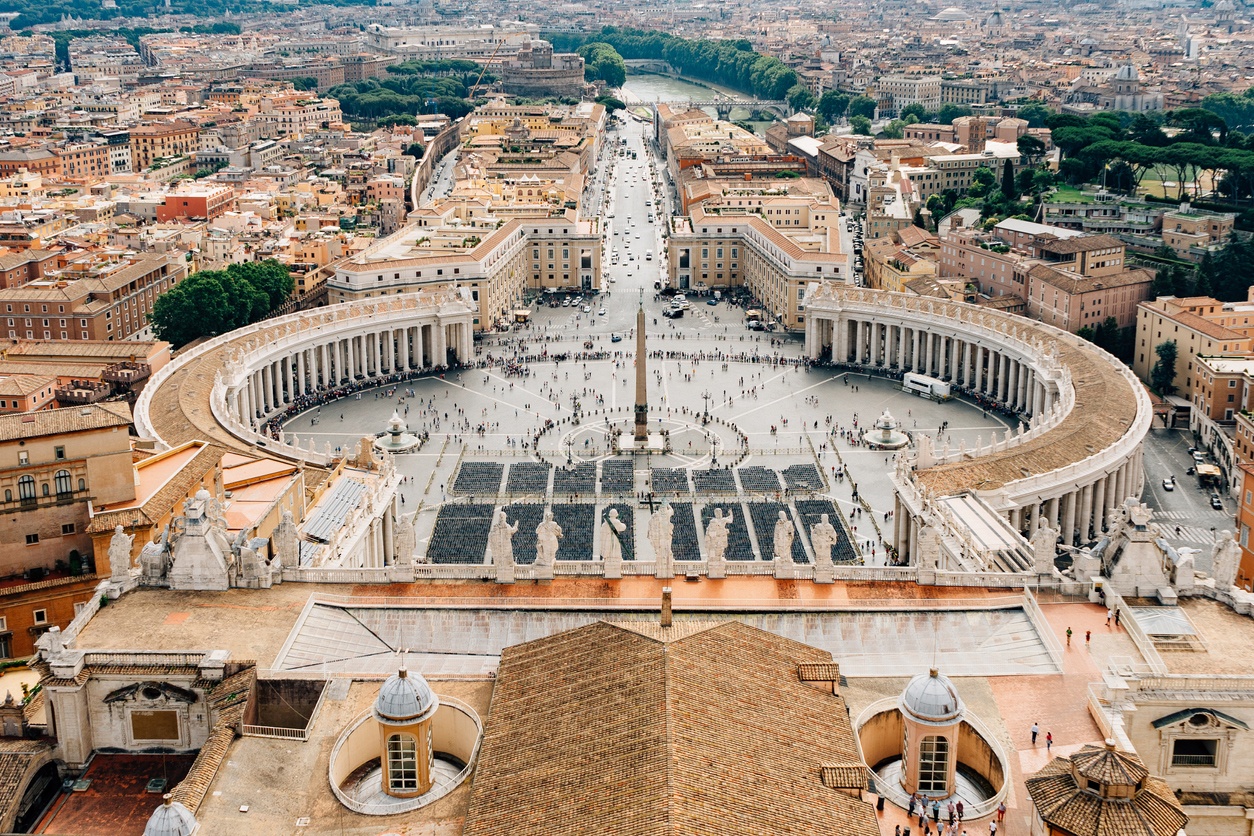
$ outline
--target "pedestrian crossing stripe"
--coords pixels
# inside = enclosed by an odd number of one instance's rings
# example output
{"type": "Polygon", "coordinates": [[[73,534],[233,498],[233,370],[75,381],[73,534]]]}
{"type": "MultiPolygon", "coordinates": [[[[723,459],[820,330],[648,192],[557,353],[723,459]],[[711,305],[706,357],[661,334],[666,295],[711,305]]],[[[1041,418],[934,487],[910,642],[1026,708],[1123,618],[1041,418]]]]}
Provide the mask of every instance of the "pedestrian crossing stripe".
{"type": "Polygon", "coordinates": [[[1175,532],[1175,526],[1165,526],[1166,530],[1165,533],[1168,539],[1175,540],[1180,540],[1191,543],[1214,543],[1215,533],[1209,528],[1205,528],[1193,526],[1180,526],[1181,533],[1177,536],[1175,532]]]}

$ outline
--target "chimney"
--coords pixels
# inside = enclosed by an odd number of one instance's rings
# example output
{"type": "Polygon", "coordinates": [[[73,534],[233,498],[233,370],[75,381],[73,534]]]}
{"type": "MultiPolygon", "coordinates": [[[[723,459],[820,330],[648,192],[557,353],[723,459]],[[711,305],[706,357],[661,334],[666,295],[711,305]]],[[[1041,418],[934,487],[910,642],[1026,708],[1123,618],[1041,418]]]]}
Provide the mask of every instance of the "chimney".
{"type": "Polygon", "coordinates": [[[661,626],[668,628],[672,625],[672,588],[668,586],[663,588],[662,593],[662,601],[660,621],[661,626]]]}

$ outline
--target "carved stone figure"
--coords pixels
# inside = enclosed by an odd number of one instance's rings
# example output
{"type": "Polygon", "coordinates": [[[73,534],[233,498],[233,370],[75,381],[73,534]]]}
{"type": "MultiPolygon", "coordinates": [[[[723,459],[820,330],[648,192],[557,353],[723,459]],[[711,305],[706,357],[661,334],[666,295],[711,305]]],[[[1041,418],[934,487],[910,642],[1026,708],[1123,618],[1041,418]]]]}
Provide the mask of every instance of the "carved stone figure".
{"type": "Polygon", "coordinates": [[[611,507],[601,527],[600,548],[600,556],[603,561],[619,560],[623,559],[621,536],[626,529],[626,525],[619,518],[618,510],[611,507]]]}
{"type": "Polygon", "coordinates": [[[828,514],[822,514],[820,522],[811,527],[810,539],[815,553],[816,566],[832,563],[831,551],[838,541],[838,533],[834,526],[830,523],[828,514]]]}
{"type": "Polygon", "coordinates": [[[493,564],[499,566],[503,564],[513,564],[514,558],[512,547],[512,537],[516,533],[518,526],[517,522],[511,526],[508,522],[505,511],[501,509],[497,513],[489,534],[489,550],[493,564]]]}
{"type": "Polygon", "coordinates": [[[1059,532],[1046,524],[1041,524],[1032,535],[1031,540],[1034,562],[1034,573],[1039,574],[1051,574],[1054,568],[1054,560],[1056,555],[1059,532]]]}
{"type": "Polygon", "coordinates": [[[655,553],[656,563],[655,576],[661,578],[673,577],[673,536],[674,526],[672,520],[674,511],[669,502],[666,502],[650,516],[647,535],[655,553]]]}
{"type": "Polygon", "coordinates": [[[396,551],[395,562],[397,566],[411,566],[414,560],[414,556],[417,546],[417,536],[415,528],[415,522],[417,513],[416,511],[407,516],[401,516],[397,521],[395,540],[395,547],[396,551]]]}
{"type": "Polygon", "coordinates": [[[794,538],[794,528],[785,511],[780,509],[774,531],[774,560],[780,563],[792,563],[792,546],[794,538]]]}
{"type": "Polygon", "coordinates": [[[551,575],[559,545],[559,540],[563,538],[563,529],[553,518],[551,509],[546,508],[544,514],[542,522],[536,528],[537,556],[535,565],[538,572],[546,571],[551,575]]]}
{"type": "Polygon", "coordinates": [[[718,578],[725,577],[726,570],[725,563],[725,554],[729,541],[728,526],[734,522],[734,514],[730,511],[724,517],[722,508],[716,508],[713,517],[706,526],[705,537],[705,544],[709,568],[708,573],[710,577],[718,578]]]}
{"type": "Polygon", "coordinates": [[[274,529],[272,534],[273,552],[282,568],[296,568],[299,563],[299,545],[294,518],[290,510],[284,509],[281,514],[280,524],[274,529]]]}
{"type": "Polygon", "coordinates": [[[108,549],[108,558],[110,565],[111,579],[120,580],[128,577],[131,569],[131,552],[133,540],[133,535],[126,534],[122,525],[118,524],[110,541],[108,549]]]}
{"type": "Polygon", "coordinates": [[[1212,564],[1211,573],[1217,591],[1226,591],[1233,586],[1240,559],[1240,546],[1234,538],[1234,533],[1230,530],[1223,530],[1219,534],[1215,542],[1211,555],[1212,564]]]}

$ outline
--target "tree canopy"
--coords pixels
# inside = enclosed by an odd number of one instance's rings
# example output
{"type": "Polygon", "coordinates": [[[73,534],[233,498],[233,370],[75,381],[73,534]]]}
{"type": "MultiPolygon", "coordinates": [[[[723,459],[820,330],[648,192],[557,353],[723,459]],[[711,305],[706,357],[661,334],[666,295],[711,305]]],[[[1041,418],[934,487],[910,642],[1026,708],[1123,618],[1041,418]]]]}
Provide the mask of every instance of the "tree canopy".
{"type": "Polygon", "coordinates": [[[585,59],[585,81],[602,81],[609,87],[615,88],[624,85],[626,78],[626,66],[623,58],[609,43],[593,42],[579,47],[577,53],[585,59]]]}
{"type": "Polygon", "coordinates": [[[168,341],[177,348],[199,338],[215,336],[262,319],[289,298],[294,282],[286,266],[275,260],[230,265],[222,271],[201,271],[193,274],[157,298],[149,318],[158,338],[168,341]]]}

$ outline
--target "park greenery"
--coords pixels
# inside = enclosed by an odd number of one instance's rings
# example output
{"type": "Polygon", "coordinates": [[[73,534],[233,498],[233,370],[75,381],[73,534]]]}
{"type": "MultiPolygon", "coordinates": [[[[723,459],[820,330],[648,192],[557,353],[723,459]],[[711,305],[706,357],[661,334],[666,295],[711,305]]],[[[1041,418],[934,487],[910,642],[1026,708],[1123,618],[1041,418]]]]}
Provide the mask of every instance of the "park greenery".
{"type": "Polygon", "coordinates": [[[432,61],[411,60],[387,67],[387,76],[338,85],[329,89],[326,94],[339,101],[342,112],[349,121],[363,124],[398,123],[397,117],[426,113],[440,113],[455,119],[465,116],[475,108],[468,94],[482,75],[482,86],[496,80],[490,73],[484,73],[481,65],[469,60],[448,59],[432,61]]]}
{"type": "Polygon", "coordinates": [[[610,46],[623,58],[628,60],[649,59],[667,62],[682,76],[709,83],[723,85],[763,99],[784,101],[799,83],[798,74],[779,59],[755,53],[747,39],[714,41],[702,39],[688,39],[661,32],[606,26],[598,34],[552,33],[546,36],[553,44],[556,51],[571,51],[592,43],[602,43],[610,46]]]}
{"type": "Polygon", "coordinates": [[[1162,397],[1172,396],[1176,390],[1174,382],[1178,352],[1176,343],[1173,339],[1159,344],[1154,348],[1158,359],[1150,370],[1150,388],[1162,397]]]}
{"type": "MultiPolygon", "coordinates": [[[[0,12],[19,13],[10,24],[11,30],[18,31],[40,24],[55,23],[67,17],[85,20],[133,19],[169,15],[192,15],[199,19],[221,18],[226,12],[247,10],[249,14],[261,15],[291,10],[291,4],[266,0],[250,0],[246,3],[229,0],[171,0],[168,9],[163,0],[116,0],[115,8],[106,8],[97,0],[47,0],[37,3],[26,0],[0,0],[0,12]]],[[[378,0],[312,0],[313,5],[359,6],[363,5],[374,6],[378,0]]]]}
{"type": "Polygon", "coordinates": [[[621,87],[626,81],[626,67],[623,57],[608,43],[594,42],[578,47],[577,52],[585,61],[585,80],[590,82],[603,81],[607,87],[614,88],[621,87]]]}
{"type": "Polygon", "coordinates": [[[225,270],[196,272],[158,297],[153,306],[150,321],[157,338],[170,342],[176,348],[201,338],[215,336],[263,319],[287,300],[292,291],[294,282],[286,266],[275,260],[229,265],[225,270]]]}

